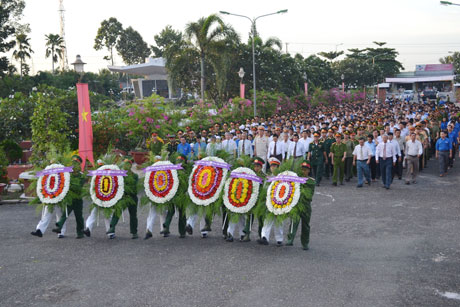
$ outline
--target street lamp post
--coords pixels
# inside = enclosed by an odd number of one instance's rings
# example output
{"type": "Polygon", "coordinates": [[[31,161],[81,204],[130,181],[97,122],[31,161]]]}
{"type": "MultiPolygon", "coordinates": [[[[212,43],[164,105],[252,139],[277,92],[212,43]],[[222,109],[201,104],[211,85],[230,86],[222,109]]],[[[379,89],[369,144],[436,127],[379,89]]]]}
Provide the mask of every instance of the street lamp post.
{"type": "Polygon", "coordinates": [[[257,97],[256,92],[256,81],[255,60],[255,42],[254,44],[255,39],[256,23],[257,19],[268,16],[278,14],[287,13],[287,9],[283,10],[281,10],[273,13],[267,14],[262,15],[252,19],[250,17],[243,15],[235,14],[224,11],[220,11],[221,14],[237,16],[238,17],[242,17],[247,19],[251,22],[252,34],[252,48],[253,70],[253,89],[254,95],[253,93],[254,99],[254,117],[257,116],[257,108],[256,101],[257,97]]]}
{"type": "Polygon", "coordinates": [[[341,74],[342,86],[342,93],[344,93],[344,74],[341,74]]]}
{"type": "Polygon", "coordinates": [[[440,1],[440,4],[443,5],[450,6],[448,5],[460,6],[460,4],[449,2],[451,1],[440,1]]]}
{"type": "Polygon", "coordinates": [[[83,78],[84,70],[84,66],[86,63],[81,60],[81,56],[79,55],[77,55],[74,63],[71,63],[74,67],[75,72],[79,73],[80,77],[78,82],[81,82],[82,76],[83,78]]]}

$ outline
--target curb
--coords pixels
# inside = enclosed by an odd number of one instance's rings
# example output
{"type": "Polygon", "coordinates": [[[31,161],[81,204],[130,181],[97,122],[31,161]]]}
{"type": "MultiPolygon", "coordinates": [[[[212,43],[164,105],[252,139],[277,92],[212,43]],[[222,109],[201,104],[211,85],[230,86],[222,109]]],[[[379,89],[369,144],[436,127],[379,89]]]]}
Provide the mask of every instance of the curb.
{"type": "Polygon", "coordinates": [[[8,204],[27,203],[29,202],[29,200],[19,199],[13,199],[11,200],[4,200],[0,201],[0,205],[8,204]]]}

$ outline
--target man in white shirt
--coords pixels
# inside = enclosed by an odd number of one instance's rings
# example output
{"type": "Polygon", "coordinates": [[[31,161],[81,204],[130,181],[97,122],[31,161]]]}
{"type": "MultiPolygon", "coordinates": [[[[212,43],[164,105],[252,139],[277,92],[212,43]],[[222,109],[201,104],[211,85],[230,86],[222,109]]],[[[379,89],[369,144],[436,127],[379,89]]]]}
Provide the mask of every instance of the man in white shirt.
{"type": "Polygon", "coordinates": [[[289,139],[289,135],[288,133],[284,133],[282,139],[281,143],[283,144],[283,159],[287,159],[287,155],[289,147],[291,143],[291,141],[289,139]]]}
{"type": "Polygon", "coordinates": [[[376,152],[376,163],[380,165],[381,176],[384,186],[387,190],[390,188],[392,175],[392,166],[396,165],[396,154],[397,156],[396,150],[392,143],[388,142],[388,135],[384,134],[382,137],[382,142],[377,145],[376,152]]]}
{"type": "Polygon", "coordinates": [[[247,133],[245,132],[243,132],[241,137],[242,137],[238,144],[238,156],[241,157],[242,155],[246,155],[251,157],[252,159],[253,155],[253,151],[251,141],[250,142],[247,138],[247,133]]]}
{"type": "Polygon", "coordinates": [[[222,149],[234,157],[236,156],[236,152],[237,148],[236,143],[232,138],[232,134],[228,132],[225,133],[225,138],[226,138],[222,143],[222,149]]]}
{"type": "Polygon", "coordinates": [[[419,168],[419,158],[423,153],[423,146],[420,141],[416,139],[416,133],[412,132],[410,135],[410,140],[406,141],[405,148],[404,153],[405,151],[406,167],[406,176],[405,180],[406,184],[410,184],[410,179],[414,183],[416,183],[416,178],[418,174],[419,168]]]}
{"type": "Polygon", "coordinates": [[[368,185],[370,185],[371,181],[369,166],[372,156],[372,152],[369,147],[365,145],[365,140],[363,136],[359,140],[359,144],[354,148],[353,155],[353,165],[357,167],[358,179],[358,188],[363,187],[363,172],[366,179],[368,185]]]}
{"type": "MultiPolygon", "coordinates": [[[[268,137],[265,136],[264,127],[259,125],[258,129],[258,133],[256,137],[254,139],[254,156],[258,157],[264,160],[265,161],[267,156],[268,150],[268,146],[269,142],[268,137]]],[[[266,165],[263,166],[264,173],[266,169],[266,165]]]]}
{"type": "Polygon", "coordinates": [[[287,155],[287,158],[293,157],[294,159],[299,158],[304,158],[306,150],[305,152],[305,150],[302,143],[299,141],[299,137],[298,134],[294,134],[293,137],[293,142],[290,143],[287,155]]]}
{"type": "Polygon", "coordinates": [[[278,135],[274,134],[272,137],[272,141],[269,144],[268,152],[267,156],[267,160],[272,157],[274,157],[278,159],[280,161],[282,161],[284,152],[284,147],[281,141],[279,140],[278,139],[278,135]]]}
{"type": "Polygon", "coordinates": [[[303,146],[305,150],[305,152],[308,152],[309,145],[313,140],[310,135],[311,135],[311,131],[309,130],[303,130],[302,134],[302,138],[299,141],[303,146]]]}
{"type": "Polygon", "coordinates": [[[395,138],[394,140],[394,136],[392,132],[389,132],[388,135],[388,142],[389,142],[393,145],[396,152],[397,158],[396,164],[393,168],[392,173],[392,178],[391,182],[392,182],[394,177],[397,173],[397,168],[399,163],[402,163],[402,156],[401,149],[399,143],[395,138]]]}

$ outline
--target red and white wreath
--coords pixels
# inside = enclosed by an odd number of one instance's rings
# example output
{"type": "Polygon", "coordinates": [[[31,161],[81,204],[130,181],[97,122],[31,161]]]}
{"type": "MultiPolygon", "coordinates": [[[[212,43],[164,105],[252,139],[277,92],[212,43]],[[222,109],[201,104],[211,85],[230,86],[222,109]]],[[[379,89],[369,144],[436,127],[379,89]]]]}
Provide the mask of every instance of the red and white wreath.
{"type": "MultiPolygon", "coordinates": [[[[93,175],[91,181],[90,193],[93,203],[101,207],[106,207],[106,208],[114,206],[123,196],[124,192],[124,180],[123,176],[119,175],[93,175]]],[[[121,169],[116,165],[103,165],[95,172],[100,171],[109,170],[118,171],[121,169]]]]}
{"type": "Polygon", "coordinates": [[[148,198],[153,202],[158,204],[162,204],[167,202],[171,200],[176,194],[178,190],[179,184],[177,169],[181,169],[183,167],[179,167],[168,161],[158,161],[150,167],[145,169],[146,173],[145,175],[144,184],[145,192],[148,198]]]}
{"type": "Polygon", "coordinates": [[[54,169],[65,169],[64,165],[58,164],[51,164],[45,168],[45,174],[39,176],[36,189],[38,197],[42,203],[47,204],[55,204],[60,202],[64,199],[67,194],[69,190],[70,184],[70,172],[62,172],[46,174],[46,171],[50,172],[54,169]]]}

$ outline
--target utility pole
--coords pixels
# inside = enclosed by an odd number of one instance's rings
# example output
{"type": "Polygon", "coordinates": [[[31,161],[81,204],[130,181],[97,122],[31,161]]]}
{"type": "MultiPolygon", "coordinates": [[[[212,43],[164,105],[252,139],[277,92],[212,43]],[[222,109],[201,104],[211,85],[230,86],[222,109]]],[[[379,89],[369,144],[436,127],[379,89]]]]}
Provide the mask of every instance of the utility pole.
{"type": "Polygon", "coordinates": [[[65,11],[63,3],[64,0],[59,0],[59,6],[60,24],[60,35],[63,41],[63,45],[60,63],[61,68],[62,72],[68,68],[68,63],[67,52],[65,36],[65,20],[64,13],[65,11]]]}
{"type": "Polygon", "coordinates": [[[286,48],[286,54],[289,54],[288,48],[288,44],[290,43],[286,42],[285,44],[286,48]]]}

